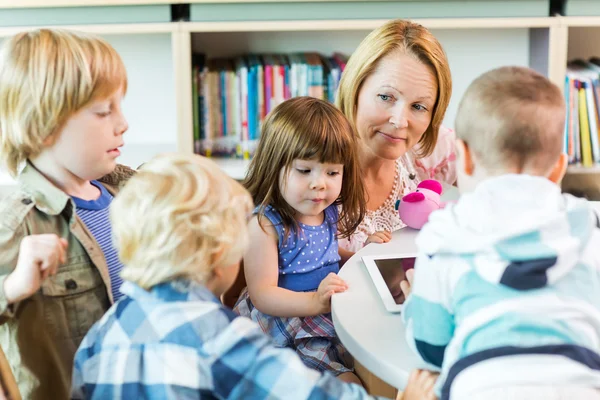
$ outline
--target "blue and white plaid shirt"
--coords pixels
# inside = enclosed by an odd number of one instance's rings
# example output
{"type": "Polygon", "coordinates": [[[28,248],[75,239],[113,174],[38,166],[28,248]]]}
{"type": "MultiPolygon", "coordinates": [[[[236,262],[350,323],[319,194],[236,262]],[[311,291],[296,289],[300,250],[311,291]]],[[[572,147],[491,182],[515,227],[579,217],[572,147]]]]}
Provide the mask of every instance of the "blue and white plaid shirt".
{"type": "Polygon", "coordinates": [[[239,317],[225,307],[203,286],[186,281],[176,281],[156,286],[149,292],[129,282],[125,282],[121,289],[124,295],[87,334],[75,355],[72,389],[72,398],[103,399],[225,399],[361,399],[370,398],[360,386],[343,383],[329,373],[323,374],[307,368],[293,350],[276,348],[256,324],[247,318],[239,317]]]}

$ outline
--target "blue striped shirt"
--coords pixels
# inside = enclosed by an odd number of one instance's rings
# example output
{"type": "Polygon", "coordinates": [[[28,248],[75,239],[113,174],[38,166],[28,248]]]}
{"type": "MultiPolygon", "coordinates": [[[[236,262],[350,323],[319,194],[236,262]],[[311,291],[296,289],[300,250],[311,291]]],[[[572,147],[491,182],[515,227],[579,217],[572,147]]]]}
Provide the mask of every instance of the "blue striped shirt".
{"type": "Polygon", "coordinates": [[[110,279],[113,298],[115,302],[121,297],[120,288],[123,282],[120,273],[123,267],[118,257],[118,254],[112,243],[112,231],[109,219],[109,206],[113,198],[103,185],[96,181],[91,181],[92,184],[100,189],[101,193],[100,197],[95,200],[84,200],[76,197],[72,197],[75,203],[78,216],[90,231],[103,252],[107,265],[110,279]]]}

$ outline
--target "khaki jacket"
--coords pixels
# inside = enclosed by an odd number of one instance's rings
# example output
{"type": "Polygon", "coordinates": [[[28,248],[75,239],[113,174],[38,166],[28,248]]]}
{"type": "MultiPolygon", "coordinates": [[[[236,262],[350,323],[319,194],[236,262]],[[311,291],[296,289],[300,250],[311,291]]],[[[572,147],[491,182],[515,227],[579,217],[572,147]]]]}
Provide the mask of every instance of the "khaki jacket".
{"type": "MultiPolygon", "coordinates": [[[[76,215],[74,202],[69,196],[56,187],[28,163],[18,177],[19,187],[0,201],[0,343],[13,372],[23,399],[69,399],[74,354],[83,338],[91,326],[98,321],[113,302],[107,265],[102,251],[90,232],[76,215]],[[9,306],[4,292],[4,282],[7,276],[16,267],[21,239],[27,235],[54,233],[68,241],[67,262],[60,267],[56,275],[49,278],[43,283],[39,291],[27,299],[9,306]]],[[[111,194],[115,195],[121,184],[134,174],[133,170],[119,165],[113,173],[99,180],[111,194]]]]}

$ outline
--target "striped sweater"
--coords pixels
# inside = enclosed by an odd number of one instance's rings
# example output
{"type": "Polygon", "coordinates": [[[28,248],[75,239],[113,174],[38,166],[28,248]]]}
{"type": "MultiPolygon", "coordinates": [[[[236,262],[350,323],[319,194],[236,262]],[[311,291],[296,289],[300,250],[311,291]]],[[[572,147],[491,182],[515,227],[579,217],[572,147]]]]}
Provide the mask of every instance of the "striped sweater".
{"type": "Polygon", "coordinates": [[[510,385],[575,385],[600,388],[600,232],[598,218],[587,201],[561,194],[558,186],[545,179],[523,175],[506,175],[483,181],[473,193],[466,194],[456,203],[434,213],[417,238],[418,255],[412,291],[405,304],[403,312],[408,342],[427,364],[442,371],[435,390],[440,398],[466,399],[479,390],[510,385]]]}

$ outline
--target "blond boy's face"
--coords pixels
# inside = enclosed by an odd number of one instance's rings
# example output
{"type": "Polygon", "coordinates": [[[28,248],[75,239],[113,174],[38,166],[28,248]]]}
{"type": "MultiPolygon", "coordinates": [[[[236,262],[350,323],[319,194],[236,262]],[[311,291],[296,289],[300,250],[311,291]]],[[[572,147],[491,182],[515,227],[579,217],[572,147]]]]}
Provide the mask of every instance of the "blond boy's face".
{"type": "Polygon", "coordinates": [[[124,144],[123,135],[128,128],[128,124],[123,114],[121,106],[124,92],[120,89],[107,98],[95,101],[80,110],[69,118],[62,129],[56,134],[56,140],[45,151],[49,151],[56,163],[80,179],[88,181],[99,178],[113,171],[116,166],[117,158],[120,154],[120,149],[124,144]]]}

